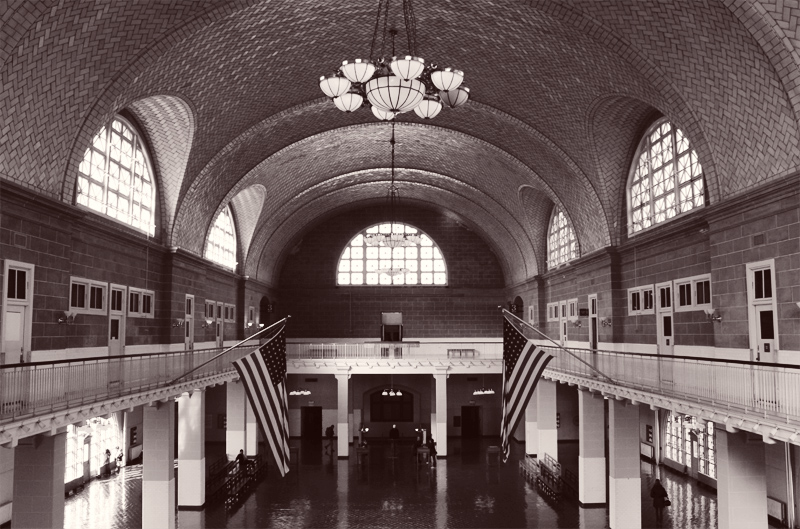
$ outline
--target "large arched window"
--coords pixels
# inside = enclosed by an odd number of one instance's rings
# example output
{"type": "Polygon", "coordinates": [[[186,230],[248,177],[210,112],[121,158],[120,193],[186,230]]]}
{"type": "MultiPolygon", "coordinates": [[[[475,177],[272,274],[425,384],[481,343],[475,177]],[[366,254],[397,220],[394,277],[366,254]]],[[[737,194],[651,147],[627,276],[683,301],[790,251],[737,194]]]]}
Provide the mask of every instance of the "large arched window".
{"type": "Polygon", "coordinates": [[[629,235],[666,221],[680,214],[705,205],[703,172],[696,153],[691,147],[688,139],[682,131],[666,120],[658,120],[647,132],[641,142],[632,168],[627,190],[628,208],[628,231],[629,235]]]}
{"type": "Polygon", "coordinates": [[[233,269],[236,267],[236,235],[232,215],[230,210],[230,206],[226,206],[219,214],[209,235],[207,240],[205,252],[205,257],[210,260],[223,266],[233,269]]]}
{"type": "Polygon", "coordinates": [[[152,176],[152,169],[144,142],[131,123],[117,115],[94,137],[91,145],[86,151],[82,162],[79,167],[76,198],[77,204],[84,206],[152,235],[155,229],[154,222],[155,191],[152,176]]]}
{"type": "Polygon", "coordinates": [[[447,285],[447,272],[444,259],[437,245],[425,234],[413,227],[397,223],[385,223],[370,227],[358,234],[351,240],[343,251],[337,267],[337,285],[427,285],[442,286],[447,285]],[[374,236],[382,234],[387,235],[394,233],[395,237],[385,237],[383,242],[376,242],[374,236]],[[410,240],[406,240],[398,234],[408,235],[410,240]]]}
{"type": "Polygon", "coordinates": [[[548,234],[548,269],[553,269],[569,261],[578,257],[578,250],[575,236],[566,216],[560,208],[554,207],[552,212],[548,234]]]}

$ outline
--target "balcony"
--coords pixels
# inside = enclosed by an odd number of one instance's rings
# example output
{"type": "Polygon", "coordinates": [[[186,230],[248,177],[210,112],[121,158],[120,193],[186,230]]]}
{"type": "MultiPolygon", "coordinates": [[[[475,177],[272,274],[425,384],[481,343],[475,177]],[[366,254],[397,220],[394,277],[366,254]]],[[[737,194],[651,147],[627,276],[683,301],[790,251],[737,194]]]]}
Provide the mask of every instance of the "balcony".
{"type": "MultiPolygon", "coordinates": [[[[766,443],[781,440],[794,442],[800,434],[800,367],[725,360],[678,357],[547,347],[555,356],[543,377],[613,398],[698,416],[722,425],[731,431],[739,429],[761,436],[766,443]]],[[[216,356],[221,350],[215,349],[0,366],[0,444],[86,418],[178,396],[184,392],[230,381],[238,377],[231,362],[252,351],[253,345],[242,345],[178,381],[173,380],[216,356]]],[[[287,368],[290,373],[319,372],[379,373],[388,370],[416,373],[499,373],[502,368],[502,343],[498,341],[464,342],[406,342],[287,343],[287,368]]]]}

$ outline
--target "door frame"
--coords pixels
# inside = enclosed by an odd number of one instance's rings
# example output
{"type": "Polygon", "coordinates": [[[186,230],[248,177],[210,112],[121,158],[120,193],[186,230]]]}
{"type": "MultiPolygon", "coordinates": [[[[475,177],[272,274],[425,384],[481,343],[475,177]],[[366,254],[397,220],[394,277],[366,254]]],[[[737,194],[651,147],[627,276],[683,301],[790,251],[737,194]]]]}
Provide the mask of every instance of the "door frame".
{"type": "Polygon", "coordinates": [[[18,358],[15,353],[7,352],[5,343],[7,318],[0,318],[0,354],[0,364],[7,363],[18,363],[19,359],[29,363],[31,354],[32,320],[33,306],[35,265],[28,263],[5,259],[3,266],[2,303],[3,314],[11,307],[21,307],[23,315],[22,344],[18,358]],[[10,269],[24,270],[26,274],[25,299],[8,299],[8,278],[10,269]]]}
{"type": "Polygon", "coordinates": [[[746,270],[748,309],[748,331],[751,357],[751,361],[766,362],[777,362],[777,354],[779,350],[779,323],[778,319],[775,262],[774,258],[756,262],[746,263],[746,270]],[[768,353],[760,350],[759,326],[758,313],[762,307],[768,307],[772,310],[774,331],[774,350],[768,353]],[[755,272],[770,269],[771,297],[767,299],[755,299],[755,272]]]}
{"type": "Polygon", "coordinates": [[[183,330],[184,332],[184,344],[185,350],[194,350],[194,340],[195,320],[194,316],[197,309],[195,301],[195,295],[186,293],[185,297],[183,330]]]}

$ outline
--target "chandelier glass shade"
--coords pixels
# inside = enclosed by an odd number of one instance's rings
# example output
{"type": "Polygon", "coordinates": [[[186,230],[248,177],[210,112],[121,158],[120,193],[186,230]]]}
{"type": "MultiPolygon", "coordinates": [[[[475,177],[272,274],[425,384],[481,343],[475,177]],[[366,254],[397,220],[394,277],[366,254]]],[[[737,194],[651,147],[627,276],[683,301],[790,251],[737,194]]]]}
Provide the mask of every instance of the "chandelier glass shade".
{"type": "Polygon", "coordinates": [[[345,60],[336,72],[320,77],[320,87],[327,97],[332,99],[336,107],[345,112],[352,112],[362,107],[372,107],[375,117],[384,121],[392,120],[398,114],[413,110],[422,119],[431,119],[437,116],[445,106],[452,109],[462,106],[469,100],[469,90],[462,86],[464,72],[450,67],[440,68],[434,63],[427,62],[416,54],[416,21],[413,10],[412,0],[402,0],[403,16],[408,44],[408,55],[394,56],[396,29],[390,29],[392,52],[391,56],[384,55],[391,0],[379,0],[378,10],[369,59],[345,60]],[[380,50],[376,49],[379,31],[382,26],[383,32],[380,50]]]}

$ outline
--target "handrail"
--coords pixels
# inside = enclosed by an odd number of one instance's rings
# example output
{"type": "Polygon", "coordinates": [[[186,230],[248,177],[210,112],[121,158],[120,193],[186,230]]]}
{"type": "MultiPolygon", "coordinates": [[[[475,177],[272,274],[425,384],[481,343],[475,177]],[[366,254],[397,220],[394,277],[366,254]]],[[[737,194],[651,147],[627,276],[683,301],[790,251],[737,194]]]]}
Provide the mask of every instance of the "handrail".
{"type": "MultiPolygon", "coordinates": [[[[678,399],[724,409],[739,410],[766,418],[776,418],[781,422],[800,422],[800,366],[721,359],[645,354],[572,348],[565,355],[560,349],[552,348],[555,356],[545,372],[570,380],[581,379],[606,384],[605,380],[597,377],[596,366],[615,381],[609,388],[632,389],[651,395],[678,399]]],[[[175,377],[189,372],[188,381],[236,371],[231,362],[249,353],[253,344],[238,347],[223,357],[212,359],[222,348],[186,351],[89,358],[0,366],[0,422],[82,406],[140,392],[171,387],[175,377]],[[192,372],[211,359],[210,363],[192,372]]],[[[462,362],[481,361],[499,362],[502,358],[502,342],[473,342],[398,342],[395,346],[384,343],[287,343],[287,357],[290,361],[305,360],[321,361],[364,360],[462,362]]]]}

